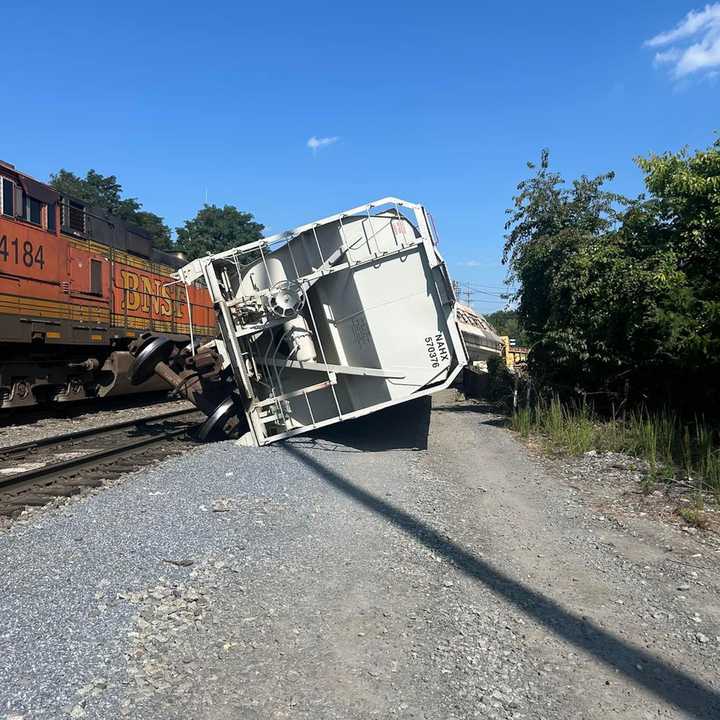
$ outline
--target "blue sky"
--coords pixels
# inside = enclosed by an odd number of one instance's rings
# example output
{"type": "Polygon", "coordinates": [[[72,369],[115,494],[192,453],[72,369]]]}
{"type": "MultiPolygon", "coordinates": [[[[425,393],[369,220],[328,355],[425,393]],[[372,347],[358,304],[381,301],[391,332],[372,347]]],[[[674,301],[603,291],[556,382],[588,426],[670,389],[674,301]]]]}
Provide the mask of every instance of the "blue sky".
{"type": "MultiPolygon", "coordinates": [[[[634,155],[710,145],[720,124],[719,83],[714,72],[720,68],[720,5],[663,1],[605,2],[283,3],[192,2],[54,3],[35,0],[18,13],[3,13],[4,58],[12,58],[0,124],[0,157],[42,180],[61,166],[82,174],[89,168],[118,176],[126,191],[174,227],[195,214],[204,201],[247,209],[274,232],[389,194],[425,203],[434,215],[453,277],[488,289],[501,288],[505,272],[500,264],[504,218],[516,185],[542,147],[550,147],[552,164],[568,177],[616,170],[616,190],[634,195],[641,190],[641,176],[631,160],[634,155]]],[[[477,308],[486,312],[503,305],[498,298],[477,295],[477,308]]]]}

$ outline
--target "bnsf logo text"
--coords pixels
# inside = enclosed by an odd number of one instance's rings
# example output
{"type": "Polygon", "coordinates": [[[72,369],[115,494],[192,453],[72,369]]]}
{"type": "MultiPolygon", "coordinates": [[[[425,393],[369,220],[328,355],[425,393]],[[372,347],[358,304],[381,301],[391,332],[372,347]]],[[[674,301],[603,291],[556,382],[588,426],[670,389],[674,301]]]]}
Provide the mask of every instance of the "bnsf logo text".
{"type": "Polygon", "coordinates": [[[176,317],[182,317],[182,303],[173,300],[168,289],[161,279],[150,277],[129,271],[121,270],[123,293],[121,304],[121,309],[129,311],[141,310],[145,313],[151,313],[166,317],[171,317],[174,311],[176,317]]]}

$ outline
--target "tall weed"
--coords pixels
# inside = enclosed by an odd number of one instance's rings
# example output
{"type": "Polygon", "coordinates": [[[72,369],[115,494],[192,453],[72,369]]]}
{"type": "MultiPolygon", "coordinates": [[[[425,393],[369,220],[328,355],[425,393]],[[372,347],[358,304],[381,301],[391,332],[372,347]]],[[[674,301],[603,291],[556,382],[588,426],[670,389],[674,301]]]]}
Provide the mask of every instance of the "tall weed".
{"type": "Polygon", "coordinates": [[[539,399],[534,407],[520,409],[512,416],[512,427],[525,438],[534,433],[544,437],[553,448],[576,454],[593,449],[631,454],[643,459],[647,463],[651,483],[658,479],[671,480],[677,473],[695,481],[699,489],[713,491],[720,501],[720,441],[717,430],[700,417],[691,423],[684,422],[675,414],[668,410],[652,414],[644,410],[637,410],[620,419],[607,420],[596,417],[586,403],[574,404],[563,403],[556,395],[548,399],[539,399]]]}

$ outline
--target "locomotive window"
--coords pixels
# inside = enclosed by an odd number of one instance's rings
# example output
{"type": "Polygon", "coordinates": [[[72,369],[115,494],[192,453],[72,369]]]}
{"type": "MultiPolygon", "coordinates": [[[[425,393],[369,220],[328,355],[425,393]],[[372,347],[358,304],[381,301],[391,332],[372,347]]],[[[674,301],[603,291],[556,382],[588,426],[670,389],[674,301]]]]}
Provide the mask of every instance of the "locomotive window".
{"type": "Polygon", "coordinates": [[[6,178],[2,178],[2,214],[12,217],[14,214],[14,183],[6,178]]]}
{"type": "Polygon", "coordinates": [[[24,196],[25,204],[25,219],[34,224],[41,225],[42,223],[42,202],[28,196],[24,196]]]}
{"type": "Polygon", "coordinates": [[[91,259],[90,264],[90,294],[102,295],[102,263],[97,260],[91,259]]]}

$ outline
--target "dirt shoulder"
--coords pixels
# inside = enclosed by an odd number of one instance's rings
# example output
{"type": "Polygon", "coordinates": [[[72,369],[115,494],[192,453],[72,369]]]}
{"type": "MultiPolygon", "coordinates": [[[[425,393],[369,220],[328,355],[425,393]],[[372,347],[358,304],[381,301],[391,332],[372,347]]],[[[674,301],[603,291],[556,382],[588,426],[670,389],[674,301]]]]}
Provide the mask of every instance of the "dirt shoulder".
{"type": "Polygon", "coordinates": [[[717,662],[720,655],[720,555],[715,535],[699,532],[657,512],[658,496],[644,497],[634,470],[613,457],[551,458],[528,449],[479,403],[437,403],[434,441],[428,460],[433,468],[443,468],[474,491],[482,484],[482,515],[487,557],[511,580],[523,582],[517,598],[528,602],[539,657],[549,651],[546,684],[563,697],[551,717],[712,717],[719,712],[717,662]],[[709,695],[693,685],[699,679],[714,688],[709,695]],[[475,464],[475,479],[462,469],[475,464]]]}

